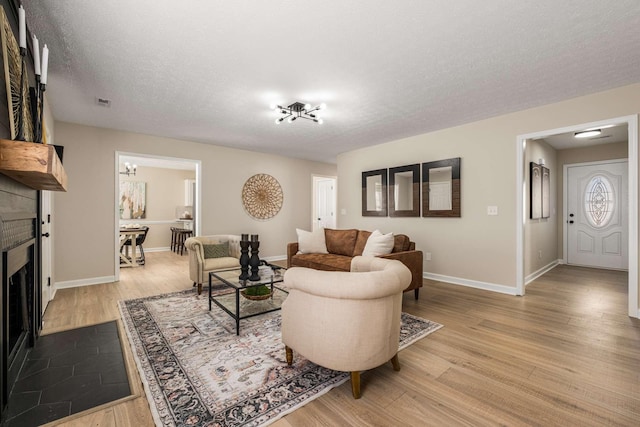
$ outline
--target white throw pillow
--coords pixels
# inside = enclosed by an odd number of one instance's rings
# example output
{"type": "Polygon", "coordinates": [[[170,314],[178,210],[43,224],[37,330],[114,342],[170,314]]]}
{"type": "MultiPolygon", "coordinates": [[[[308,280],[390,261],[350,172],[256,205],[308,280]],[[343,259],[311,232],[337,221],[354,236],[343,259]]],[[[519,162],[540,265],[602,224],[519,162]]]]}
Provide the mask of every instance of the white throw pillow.
{"type": "Polygon", "coordinates": [[[326,246],[325,239],[324,228],[319,228],[318,230],[311,232],[299,229],[295,229],[298,237],[298,249],[300,253],[328,253],[326,246]]]}
{"type": "Polygon", "coordinates": [[[363,250],[362,256],[377,256],[389,254],[392,252],[394,245],[394,238],[393,233],[383,234],[378,230],[375,230],[369,237],[363,250]]]}

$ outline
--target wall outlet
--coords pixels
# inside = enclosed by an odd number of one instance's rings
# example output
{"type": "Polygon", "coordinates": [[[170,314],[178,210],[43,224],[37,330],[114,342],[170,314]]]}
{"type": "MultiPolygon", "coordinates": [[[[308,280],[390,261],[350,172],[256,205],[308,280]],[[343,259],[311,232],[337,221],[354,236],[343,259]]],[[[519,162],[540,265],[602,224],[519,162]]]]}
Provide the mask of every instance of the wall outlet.
{"type": "Polygon", "coordinates": [[[498,214],[498,207],[496,206],[487,206],[487,215],[492,216],[497,216],[498,214]]]}
{"type": "Polygon", "coordinates": [[[341,216],[342,215],[346,215],[347,213],[346,209],[342,208],[340,211],[341,216]]]}
{"type": "Polygon", "coordinates": [[[427,261],[431,261],[432,258],[431,253],[432,252],[426,252],[425,254],[425,258],[427,261]]]}

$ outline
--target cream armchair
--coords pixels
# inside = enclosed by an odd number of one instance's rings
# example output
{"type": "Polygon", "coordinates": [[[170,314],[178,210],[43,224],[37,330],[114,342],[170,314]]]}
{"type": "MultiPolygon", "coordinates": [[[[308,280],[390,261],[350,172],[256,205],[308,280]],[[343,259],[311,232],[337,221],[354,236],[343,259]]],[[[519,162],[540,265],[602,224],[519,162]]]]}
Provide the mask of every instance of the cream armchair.
{"type": "Polygon", "coordinates": [[[285,346],[287,362],[290,366],[293,361],[293,350],[310,361],[327,368],[351,373],[352,394],[357,400],[360,396],[360,371],[367,370],[391,361],[396,372],[400,367],[397,356],[399,341],[403,290],[408,286],[412,279],[411,271],[400,261],[381,258],[356,256],[351,260],[351,272],[323,271],[294,266],[286,271],[283,285],[290,293],[282,305],[282,339],[285,346]]]}
{"type": "Polygon", "coordinates": [[[202,293],[202,284],[209,282],[209,272],[219,270],[230,268],[240,267],[239,261],[240,255],[240,241],[241,237],[238,235],[211,235],[209,236],[199,236],[188,238],[185,242],[185,247],[188,249],[190,278],[198,289],[198,294],[202,293]],[[205,259],[203,245],[224,243],[229,241],[229,256],[220,258],[211,258],[205,259]]]}

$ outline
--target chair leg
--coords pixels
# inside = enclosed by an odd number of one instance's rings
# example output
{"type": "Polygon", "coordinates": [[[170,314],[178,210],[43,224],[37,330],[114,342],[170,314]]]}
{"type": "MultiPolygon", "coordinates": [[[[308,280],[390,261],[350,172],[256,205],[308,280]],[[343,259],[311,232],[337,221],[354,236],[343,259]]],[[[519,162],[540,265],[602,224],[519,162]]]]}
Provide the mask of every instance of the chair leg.
{"type": "Polygon", "coordinates": [[[360,386],[360,372],[358,371],[353,371],[355,372],[351,372],[351,378],[352,394],[354,398],[354,399],[358,399],[361,397],[360,386]]]}
{"type": "Polygon", "coordinates": [[[391,360],[391,362],[395,371],[400,371],[401,368],[400,365],[398,357],[398,354],[396,353],[391,360]]]}
{"type": "Polygon", "coordinates": [[[201,295],[202,291],[202,285],[203,284],[199,283],[197,285],[197,291],[198,295],[201,295]]]}
{"type": "Polygon", "coordinates": [[[291,366],[293,361],[293,353],[291,348],[287,346],[285,346],[286,359],[288,367],[289,366],[291,366]]]}
{"type": "Polygon", "coordinates": [[[419,296],[419,289],[421,288],[417,288],[415,289],[414,290],[415,300],[418,300],[419,296]]]}
{"type": "Polygon", "coordinates": [[[144,252],[143,247],[144,246],[140,245],[138,247],[140,251],[140,265],[145,265],[145,256],[144,252]]]}

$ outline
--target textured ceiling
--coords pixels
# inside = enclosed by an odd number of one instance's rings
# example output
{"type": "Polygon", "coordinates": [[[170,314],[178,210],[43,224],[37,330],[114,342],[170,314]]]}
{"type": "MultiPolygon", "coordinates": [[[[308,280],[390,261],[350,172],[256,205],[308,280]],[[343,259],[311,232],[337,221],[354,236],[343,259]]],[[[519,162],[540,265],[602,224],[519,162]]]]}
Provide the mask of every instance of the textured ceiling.
{"type": "Polygon", "coordinates": [[[540,0],[536,1],[488,0],[345,1],[333,0],[213,1],[121,0],[23,0],[29,27],[51,49],[47,96],[57,120],[335,163],[338,153],[633,83],[640,82],[640,0],[540,0]],[[273,101],[287,105],[295,101],[327,104],[322,125],[303,120],[275,125],[276,113],[268,108],[273,101]],[[96,106],[96,97],[111,99],[111,107],[96,106]]]}

